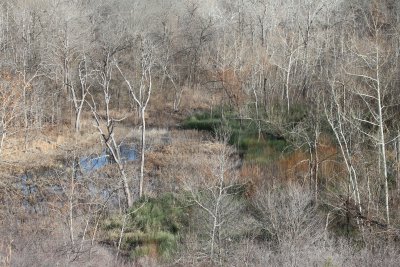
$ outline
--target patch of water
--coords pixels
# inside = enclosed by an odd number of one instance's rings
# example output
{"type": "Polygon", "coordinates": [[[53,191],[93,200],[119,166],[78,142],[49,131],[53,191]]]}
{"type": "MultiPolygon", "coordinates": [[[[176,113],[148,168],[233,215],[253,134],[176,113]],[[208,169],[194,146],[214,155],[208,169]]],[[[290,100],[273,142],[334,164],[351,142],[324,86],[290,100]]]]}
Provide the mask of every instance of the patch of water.
{"type": "MultiPolygon", "coordinates": [[[[112,164],[112,157],[108,154],[106,150],[104,150],[101,155],[95,155],[83,157],[80,159],[79,164],[81,168],[82,172],[86,173],[100,169],[109,164],[112,164]]],[[[120,154],[123,162],[125,162],[132,161],[137,159],[136,149],[134,147],[126,145],[122,145],[119,149],[120,149],[120,154]]]]}
{"type": "Polygon", "coordinates": [[[34,178],[32,174],[28,173],[26,173],[21,176],[20,177],[20,186],[23,196],[22,200],[22,204],[28,212],[33,212],[33,211],[37,212],[42,209],[40,203],[44,200],[43,198],[39,193],[39,191],[34,178]]]}
{"type": "MultiPolygon", "coordinates": [[[[38,211],[43,203],[44,198],[40,196],[38,187],[34,178],[34,174],[26,173],[19,177],[20,190],[21,190],[23,197],[23,206],[29,211],[38,211]],[[31,198],[37,200],[32,203],[28,200],[31,198]]],[[[86,175],[93,171],[98,170],[109,164],[113,164],[114,163],[108,154],[104,150],[101,155],[91,155],[80,158],[78,162],[81,170],[77,172],[76,177],[77,180],[81,180],[86,175]]],[[[115,202],[118,200],[116,195],[114,199],[115,192],[111,191],[110,189],[100,188],[94,183],[88,183],[88,189],[91,195],[101,196],[105,200],[110,199],[115,202]]],[[[133,161],[137,159],[137,154],[136,150],[133,146],[123,145],[120,148],[120,154],[123,162],[133,161]]],[[[45,188],[41,188],[53,195],[65,194],[64,188],[60,185],[54,184],[49,184],[45,188]]],[[[53,170],[47,170],[40,174],[42,178],[47,176],[52,177],[56,175],[53,170]]]]}

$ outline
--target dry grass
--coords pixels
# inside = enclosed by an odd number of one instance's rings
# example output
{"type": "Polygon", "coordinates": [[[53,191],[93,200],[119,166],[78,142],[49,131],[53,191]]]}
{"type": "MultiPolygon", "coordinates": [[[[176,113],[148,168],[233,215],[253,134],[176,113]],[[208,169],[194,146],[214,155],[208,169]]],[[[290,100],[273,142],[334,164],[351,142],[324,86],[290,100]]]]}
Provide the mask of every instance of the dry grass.
{"type": "Polygon", "coordinates": [[[185,133],[191,136],[195,139],[188,138],[183,135],[179,137],[176,136],[176,133],[172,134],[171,143],[161,146],[147,155],[147,169],[156,170],[154,174],[160,181],[160,191],[174,191],[188,182],[194,176],[200,176],[207,180],[207,179],[211,180],[215,178],[212,174],[212,170],[206,167],[208,162],[218,155],[224,145],[224,144],[208,141],[203,141],[199,142],[198,138],[202,138],[197,133],[191,132],[185,133]]]}
{"type": "MultiPolygon", "coordinates": [[[[167,143],[169,143],[171,139],[169,132],[167,129],[162,129],[152,128],[147,130],[145,135],[146,139],[146,144],[150,146],[154,146],[161,145],[167,143]]],[[[137,128],[135,128],[130,133],[133,140],[135,140],[139,145],[141,138],[141,133],[142,135],[141,129],[137,128]]]]}
{"type": "MultiPolygon", "coordinates": [[[[48,167],[57,166],[58,159],[62,158],[71,151],[76,151],[77,154],[102,149],[99,145],[101,139],[97,130],[93,125],[92,114],[86,110],[82,115],[81,120],[81,129],[80,133],[75,133],[72,126],[71,121],[66,121],[66,124],[61,124],[55,127],[45,127],[38,130],[30,129],[28,137],[21,131],[13,135],[7,137],[4,148],[1,155],[1,159],[4,164],[0,164],[0,169],[4,172],[8,172],[27,168],[29,169],[45,165],[48,167]]],[[[146,133],[147,141],[150,147],[155,146],[163,145],[172,141],[176,142],[180,142],[186,139],[199,140],[203,140],[202,134],[192,131],[185,131],[181,134],[179,130],[170,132],[166,129],[175,127],[194,110],[199,110],[208,109],[218,103],[219,98],[209,90],[203,88],[202,90],[198,89],[185,89],[183,93],[181,106],[179,112],[174,112],[172,108],[172,101],[166,100],[165,92],[155,91],[153,95],[146,114],[146,118],[148,129],[146,133]]],[[[121,141],[131,139],[138,141],[140,140],[140,122],[135,112],[127,109],[111,110],[111,116],[116,119],[126,118],[122,121],[117,123],[115,130],[116,140],[121,141]]],[[[172,99],[169,95],[166,99],[172,99]]]]}
{"type": "Polygon", "coordinates": [[[4,239],[1,241],[0,242],[0,266],[11,266],[12,248],[12,240],[8,240],[4,239]]]}

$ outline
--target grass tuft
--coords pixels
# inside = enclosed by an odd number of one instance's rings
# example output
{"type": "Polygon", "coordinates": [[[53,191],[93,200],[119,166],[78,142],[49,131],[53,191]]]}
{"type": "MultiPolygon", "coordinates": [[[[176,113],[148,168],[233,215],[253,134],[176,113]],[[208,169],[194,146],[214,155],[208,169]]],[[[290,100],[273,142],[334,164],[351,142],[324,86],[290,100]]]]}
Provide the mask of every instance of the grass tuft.
{"type": "MultiPolygon", "coordinates": [[[[133,258],[145,256],[158,257],[165,259],[169,259],[174,255],[181,237],[181,231],[185,223],[185,213],[183,208],[179,201],[171,194],[167,194],[157,198],[151,198],[137,203],[127,212],[130,214],[121,246],[121,249],[125,250],[125,254],[129,254],[133,258]]],[[[108,243],[118,244],[119,232],[122,226],[120,217],[105,219],[103,228],[107,233],[108,243]]]]}

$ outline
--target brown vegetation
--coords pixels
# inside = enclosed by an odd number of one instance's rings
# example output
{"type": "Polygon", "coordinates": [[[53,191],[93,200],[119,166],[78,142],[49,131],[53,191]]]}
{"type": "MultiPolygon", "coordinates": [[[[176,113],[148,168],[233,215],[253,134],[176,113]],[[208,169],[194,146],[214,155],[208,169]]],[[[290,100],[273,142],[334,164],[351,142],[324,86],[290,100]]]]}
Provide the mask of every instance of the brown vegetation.
{"type": "Polygon", "coordinates": [[[399,72],[400,4],[392,0],[370,1],[274,1],[270,0],[214,1],[159,0],[39,1],[14,0],[0,2],[0,266],[13,266],[370,266],[399,266],[400,176],[399,72]],[[170,204],[167,216],[157,204],[163,201],[170,204]],[[142,207],[147,207],[145,215],[139,212],[142,207]]]}

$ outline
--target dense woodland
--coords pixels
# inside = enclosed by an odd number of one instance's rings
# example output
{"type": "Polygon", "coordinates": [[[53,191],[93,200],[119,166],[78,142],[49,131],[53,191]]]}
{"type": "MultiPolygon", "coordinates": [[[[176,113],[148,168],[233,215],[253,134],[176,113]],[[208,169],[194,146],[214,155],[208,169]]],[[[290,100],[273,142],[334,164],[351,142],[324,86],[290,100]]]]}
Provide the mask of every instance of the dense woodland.
{"type": "Polygon", "coordinates": [[[95,0],[0,0],[0,266],[400,266],[400,2],[394,0],[95,0]]]}

